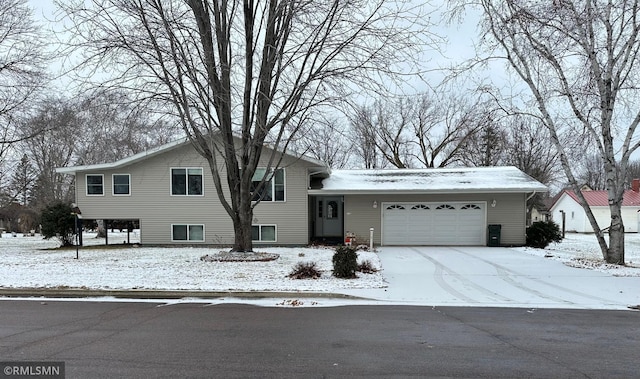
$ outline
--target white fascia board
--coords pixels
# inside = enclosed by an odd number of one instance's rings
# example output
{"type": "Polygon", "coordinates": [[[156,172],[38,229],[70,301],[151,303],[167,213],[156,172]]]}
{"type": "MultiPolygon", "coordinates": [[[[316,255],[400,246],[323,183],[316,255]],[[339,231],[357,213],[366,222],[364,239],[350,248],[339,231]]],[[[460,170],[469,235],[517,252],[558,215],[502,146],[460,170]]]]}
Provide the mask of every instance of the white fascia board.
{"type": "Polygon", "coordinates": [[[400,189],[394,190],[326,190],[319,189],[313,190],[308,190],[308,195],[381,195],[385,194],[392,195],[406,195],[413,194],[430,195],[453,194],[486,194],[509,193],[544,193],[548,192],[548,188],[515,188],[501,189],[495,188],[497,189],[464,189],[466,190],[452,189],[426,190],[404,190],[400,189]]]}
{"type": "Polygon", "coordinates": [[[189,142],[188,138],[183,138],[142,152],[114,162],[89,165],[65,167],[56,168],[56,173],[75,174],[76,172],[89,171],[94,171],[119,168],[150,157],[154,156],[182,145],[189,142]]]}

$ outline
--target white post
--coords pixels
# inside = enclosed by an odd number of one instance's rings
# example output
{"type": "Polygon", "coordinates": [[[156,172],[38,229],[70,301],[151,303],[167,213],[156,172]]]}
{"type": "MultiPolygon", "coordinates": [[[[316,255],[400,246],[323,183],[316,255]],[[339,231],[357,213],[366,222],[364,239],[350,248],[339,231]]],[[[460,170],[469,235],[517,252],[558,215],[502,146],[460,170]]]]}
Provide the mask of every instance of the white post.
{"type": "Polygon", "coordinates": [[[373,251],[374,245],[374,240],[373,242],[374,234],[374,229],[372,226],[370,229],[370,251],[373,251]]]}

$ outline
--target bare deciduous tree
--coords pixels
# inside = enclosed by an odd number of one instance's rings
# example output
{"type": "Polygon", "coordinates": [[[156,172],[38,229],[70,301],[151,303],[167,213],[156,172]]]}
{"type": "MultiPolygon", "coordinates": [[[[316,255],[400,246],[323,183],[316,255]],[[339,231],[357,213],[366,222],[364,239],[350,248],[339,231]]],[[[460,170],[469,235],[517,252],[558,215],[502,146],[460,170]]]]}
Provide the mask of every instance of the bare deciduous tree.
{"type": "Polygon", "coordinates": [[[261,189],[271,170],[278,166],[281,152],[287,149],[290,138],[295,136],[297,127],[314,107],[347,96],[359,86],[372,86],[374,75],[393,73],[393,63],[414,63],[421,44],[417,39],[424,30],[415,24],[425,20],[418,7],[402,1],[368,0],[343,1],[235,0],[96,0],[69,5],[58,2],[74,23],[73,47],[85,49],[86,55],[82,67],[105,68],[116,75],[105,85],[133,89],[142,97],[168,107],[181,120],[183,128],[197,150],[208,162],[219,199],[233,223],[235,235],[233,251],[252,251],[251,225],[255,206],[252,179],[263,157],[267,172],[257,191],[261,189]],[[272,156],[262,157],[267,142],[274,148],[272,156]],[[225,184],[232,191],[226,196],[223,190],[225,184]]]}
{"type": "Polygon", "coordinates": [[[505,1],[481,0],[480,4],[483,11],[484,41],[490,56],[502,56],[525,85],[532,97],[534,106],[530,105],[525,111],[540,119],[550,132],[550,142],[556,147],[564,172],[577,194],[597,237],[604,259],[610,263],[624,264],[624,227],[621,216],[621,206],[629,158],[640,144],[636,132],[640,118],[639,93],[636,85],[640,77],[638,65],[640,45],[639,1],[566,0],[547,2],[509,0],[505,1]],[[578,135],[584,131],[603,159],[611,216],[608,245],[591,210],[580,192],[574,168],[562,139],[562,133],[570,131],[578,135]]]}
{"type": "Polygon", "coordinates": [[[606,183],[604,162],[598,154],[586,154],[580,163],[581,164],[581,168],[577,170],[576,177],[580,186],[586,185],[593,190],[606,190],[606,183]]]}
{"type": "Polygon", "coordinates": [[[549,138],[548,133],[543,126],[534,118],[518,116],[508,118],[510,124],[507,130],[507,140],[505,144],[505,153],[502,160],[502,164],[511,165],[515,166],[540,182],[547,185],[553,184],[558,179],[560,168],[558,164],[558,153],[554,146],[548,143],[549,138]]]}
{"type": "Polygon", "coordinates": [[[351,119],[351,138],[354,142],[353,149],[353,153],[357,160],[361,162],[362,167],[366,169],[382,169],[387,167],[388,161],[379,150],[380,143],[378,141],[378,137],[375,126],[371,123],[374,117],[372,107],[358,107],[351,119]]]}
{"type": "Polygon", "coordinates": [[[118,160],[166,142],[175,138],[176,127],[171,127],[162,120],[155,120],[139,109],[121,93],[108,93],[102,91],[68,99],[62,98],[50,98],[41,100],[33,105],[33,114],[20,122],[20,135],[25,139],[16,145],[26,154],[33,164],[37,176],[33,196],[35,208],[41,209],[57,201],[71,202],[73,198],[73,184],[70,177],[56,172],[54,168],[72,165],[86,165],[118,160]]]}
{"type": "Polygon", "coordinates": [[[629,162],[629,166],[627,170],[628,178],[628,183],[630,183],[635,179],[640,179],[640,160],[635,159],[637,160],[634,160],[629,162]]]}
{"type": "Polygon", "coordinates": [[[354,127],[358,130],[362,130],[361,134],[367,140],[371,142],[376,150],[388,163],[397,168],[407,168],[412,166],[409,142],[408,136],[411,119],[414,110],[407,99],[402,98],[396,101],[380,100],[376,101],[372,107],[361,107],[356,110],[357,115],[353,118],[357,123],[354,127]]]}
{"type": "Polygon", "coordinates": [[[77,150],[83,140],[82,129],[82,123],[72,102],[61,99],[50,99],[42,100],[32,117],[26,118],[21,125],[21,132],[25,135],[35,135],[23,141],[20,145],[23,151],[30,157],[36,172],[36,180],[33,192],[33,206],[40,210],[56,201],[63,201],[69,203],[73,200],[73,178],[55,172],[56,167],[62,167],[78,163],[77,150]],[[36,133],[34,131],[44,131],[36,133]]]}
{"type": "Polygon", "coordinates": [[[76,148],[77,164],[91,164],[115,161],[173,140],[181,135],[181,130],[176,121],[172,125],[162,118],[157,118],[147,110],[131,100],[127,92],[99,90],[95,92],[83,95],[75,105],[76,114],[82,125],[78,133],[82,135],[76,148]]]}
{"type": "Polygon", "coordinates": [[[344,168],[348,165],[350,156],[350,150],[353,146],[353,142],[348,134],[348,126],[336,118],[328,118],[320,116],[320,121],[311,121],[306,125],[303,126],[304,129],[297,133],[299,137],[292,140],[291,144],[294,150],[311,156],[319,160],[327,163],[329,167],[339,169],[344,168]]]}
{"type": "Polygon", "coordinates": [[[0,0],[0,168],[0,190],[5,190],[9,180],[5,166],[8,153],[12,145],[26,137],[19,133],[19,122],[22,116],[27,113],[29,102],[41,87],[44,79],[42,66],[46,56],[39,27],[35,24],[26,0],[0,0]]]}
{"type": "Polygon", "coordinates": [[[419,154],[418,159],[424,167],[443,167],[460,163],[462,150],[469,140],[475,136],[480,128],[487,124],[486,108],[477,100],[470,99],[466,96],[458,96],[453,93],[433,99],[423,96],[420,100],[417,117],[418,123],[414,126],[414,131],[419,147],[419,154]]]}
{"type": "Polygon", "coordinates": [[[397,168],[412,168],[416,167],[437,168],[459,163],[462,159],[463,148],[482,124],[483,115],[478,104],[473,104],[461,98],[453,96],[438,97],[425,94],[412,97],[402,97],[395,99],[379,100],[369,107],[359,107],[352,123],[363,140],[368,141],[389,164],[397,168]]]}

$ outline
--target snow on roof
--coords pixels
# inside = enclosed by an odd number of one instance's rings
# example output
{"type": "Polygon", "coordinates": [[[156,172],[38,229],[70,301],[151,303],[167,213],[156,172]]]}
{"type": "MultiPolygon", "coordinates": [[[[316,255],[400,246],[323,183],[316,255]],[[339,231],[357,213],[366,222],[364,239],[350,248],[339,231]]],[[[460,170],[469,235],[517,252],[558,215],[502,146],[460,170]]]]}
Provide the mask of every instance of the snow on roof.
{"type": "MultiPolygon", "coordinates": [[[[590,191],[581,191],[590,207],[595,206],[609,206],[608,197],[607,191],[599,190],[594,191],[588,190],[590,191]]],[[[640,193],[630,190],[625,190],[623,195],[623,199],[622,206],[633,206],[637,207],[640,206],[640,193]]],[[[574,200],[579,203],[579,199],[574,191],[566,190],[565,193],[574,200]]]]}
{"type": "Polygon", "coordinates": [[[379,170],[333,170],[329,178],[322,180],[323,188],[319,190],[310,190],[311,194],[334,193],[373,193],[388,192],[399,193],[403,192],[412,193],[420,192],[429,193],[456,192],[460,193],[481,192],[547,192],[548,188],[515,167],[509,166],[502,167],[447,168],[429,169],[401,169],[379,170]]]}

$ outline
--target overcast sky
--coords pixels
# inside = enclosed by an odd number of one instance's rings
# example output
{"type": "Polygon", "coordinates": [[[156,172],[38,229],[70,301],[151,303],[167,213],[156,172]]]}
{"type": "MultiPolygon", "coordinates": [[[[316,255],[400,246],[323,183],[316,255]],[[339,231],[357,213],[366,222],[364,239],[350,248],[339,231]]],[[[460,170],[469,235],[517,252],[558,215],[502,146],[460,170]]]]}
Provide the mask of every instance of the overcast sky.
{"type": "MultiPolygon", "coordinates": [[[[478,16],[469,11],[462,24],[449,26],[443,24],[435,29],[434,33],[446,38],[448,44],[444,46],[441,53],[431,52],[425,52],[425,70],[432,70],[445,67],[462,61],[474,56],[474,45],[479,37],[477,28],[478,16]]],[[[53,47],[62,30],[62,25],[50,22],[60,18],[52,0],[27,0],[34,12],[34,18],[40,22],[51,37],[51,43],[53,47]]],[[[446,1],[433,1],[435,12],[433,18],[434,22],[438,22],[440,10],[446,9],[446,1]]],[[[58,61],[52,62],[50,70],[53,75],[59,75],[63,64],[62,56],[58,61]]],[[[425,76],[431,86],[444,75],[440,73],[433,72],[425,76]]],[[[503,75],[504,69],[495,69],[488,73],[479,74],[483,77],[503,75]]],[[[427,84],[417,86],[414,90],[418,91],[427,84]]],[[[65,81],[61,79],[57,81],[59,87],[65,81]]]]}

